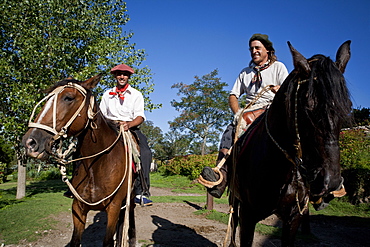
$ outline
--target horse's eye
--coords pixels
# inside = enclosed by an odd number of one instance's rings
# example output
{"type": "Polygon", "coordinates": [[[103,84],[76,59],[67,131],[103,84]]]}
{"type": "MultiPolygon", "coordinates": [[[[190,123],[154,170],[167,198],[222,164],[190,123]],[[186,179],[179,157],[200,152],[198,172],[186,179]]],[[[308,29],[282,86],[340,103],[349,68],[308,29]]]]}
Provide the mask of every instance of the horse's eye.
{"type": "Polygon", "coordinates": [[[65,102],[70,102],[74,100],[74,98],[70,96],[65,96],[64,99],[65,102]]]}

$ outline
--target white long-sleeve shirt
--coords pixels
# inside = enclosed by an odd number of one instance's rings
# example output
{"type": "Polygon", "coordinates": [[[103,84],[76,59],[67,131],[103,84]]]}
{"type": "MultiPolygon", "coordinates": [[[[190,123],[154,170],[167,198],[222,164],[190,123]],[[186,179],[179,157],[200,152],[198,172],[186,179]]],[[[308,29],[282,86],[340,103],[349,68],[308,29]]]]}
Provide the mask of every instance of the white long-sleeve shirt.
{"type": "Polygon", "coordinates": [[[100,105],[100,109],[103,115],[107,118],[112,120],[125,121],[133,121],[136,117],[141,116],[145,121],[144,106],[144,99],[141,93],[137,90],[133,88],[129,85],[124,94],[124,100],[120,99],[118,95],[111,95],[108,93],[117,91],[115,87],[107,91],[103,94],[102,99],[100,105]]]}

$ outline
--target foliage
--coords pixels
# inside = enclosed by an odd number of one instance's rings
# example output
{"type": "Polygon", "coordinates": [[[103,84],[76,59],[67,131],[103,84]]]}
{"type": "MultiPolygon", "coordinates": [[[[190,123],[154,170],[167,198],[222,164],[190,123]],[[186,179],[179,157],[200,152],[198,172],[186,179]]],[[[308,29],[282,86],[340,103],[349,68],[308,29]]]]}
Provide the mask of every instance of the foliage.
{"type": "Polygon", "coordinates": [[[199,175],[205,166],[215,167],[216,158],[218,157],[214,154],[209,154],[207,155],[196,155],[178,156],[169,161],[165,164],[160,167],[160,172],[161,170],[164,174],[171,175],[179,175],[186,176],[190,179],[195,179],[199,177],[199,175]]]}
{"type": "Polygon", "coordinates": [[[32,169],[28,171],[27,177],[30,178],[34,179],[36,181],[45,181],[49,180],[60,179],[61,177],[60,171],[59,169],[55,167],[52,167],[45,170],[37,171],[36,169],[32,169]]]}
{"type": "Polygon", "coordinates": [[[11,145],[2,138],[0,138],[0,183],[5,182],[7,175],[11,174],[12,170],[13,162],[15,157],[15,153],[14,150],[11,145]]]}
{"type": "Polygon", "coordinates": [[[169,160],[175,157],[176,156],[187,155],[189,152],[189,147],[192,140],[188,135],[180,133],[179,131],[175,130],[171,130],[165,134],[163,138],[158,141],[159,142],[154,145],[154,158],[163,161],[169,160]]]}
{"type": "Polygon", "coordinates": [[[149,146],[153,153],[155,145],[163,140],[163,136],[162,131],[159,127],[155,126],[154,125],[152,121],[145,121],[141,124],[140,128],[143,134],[147,137],[148,143],[149,146]]]}
{"type": "Polygon", "coordinates": [[[370,137],[366,135],[363,130],[358,129],[354,129],[341,132],[340,137],[341,161],[341,166],[343,170],[342,175],[345,179],[345,187],[349,198],[352,203],[356,204],[362,202],[369,202],[370,196],[370,137]]]}
{"type": "Polygon", "coordinates": [[[4,141],[6,140],[2,138],[0,138],[0,162],[6,163],[10,163],[14,157],[15,153],[13,149],[12,150],[12,145],[8,142],[4,141]]]}
{"type": "MultiPolygon", "coordinates": [[[[131,65],[139,65],[145,56],[143,50],[135,51],[134,44],[129,44],[128,40],[132,37],[133,33],[122,32],[122,25],[126,24],[129,19],[124,2],[120,1],[113,1],[109,2],[100,0],[88,5],[76,0],[68,1],[53,1],[46,3],[42,1],[17,1],[13,0],[1,5],[1,32],[0,47],[1,51],[0,62],[1,69],[0,77],[3,82],[1,86],[1,119],[7,120],[1,123],[4,127],[4,132],[10,141],[15,142],[20,142],[19,134],[24,132],[27,120],[36,101],[40,100],[43,95],[42,90],[59,80],[72,75],[78,79],[85,79],[100,72],[105,71],[117,63],[124,61],[131,65]]],[[[138,76],[143,75],[143,70],[138,70],[138,76]]]]}
{"type": "Polygon", "coordinates": [[[356,126],[365,125],[370,125],[370,108],[356,108],[358,109],[353,109],[352,113],[354,121],[356,126]]]}
{"type": "Polygon", "coordinates": [[[143,93],[146,104],[146,109],[151,110],[160,107],[150,102],[149,94],[154,91],[150,69],[146,67],[140,67],[146,56],[144,50],[135,48],[135,44],[129,42],[133,35],[132,31],[126,31],[122,29],[129,20],[125,2],[121,0],[99,0],[86,2],[78,0],[62,1],[48,1],[38,0],[28,1],[6,0],[0,7],[1,14],[0,19],[0,77],[1,81],[0,88],[0,132],[15,148],[19,167],[22,167],[21,137],[26,130],[27,122],[33,107],[43,96],[43,90],[55,82],[70,76],[83,80],[102,72],[104,76],[96,92],[101,93],[107,86],[111,87],[112,80],[108,72],[114,65],[123,62],[135,68],[135,73],[129,82],[143,93]]]}
{"type": "Polygon", "coordinates": [[[215,68],[212,72],[201,77],[195,76],[195,80],[192,84],[176,83],[171,87],[180,89],[177,95],[182,95],[180,101],[172,100],[171,105],[178,111],[180,111],[180,116],[175,118],[172,122],[169,122],[172,129],[178,129],[187,133],[193,139],[192,141],[201,143],[201,154],[206,154],[206,143],[218,143],[219,135],[229,118],[227,98],[229,93],[223,89],[227,84],[217,77],[219,71],[215,68]]]}

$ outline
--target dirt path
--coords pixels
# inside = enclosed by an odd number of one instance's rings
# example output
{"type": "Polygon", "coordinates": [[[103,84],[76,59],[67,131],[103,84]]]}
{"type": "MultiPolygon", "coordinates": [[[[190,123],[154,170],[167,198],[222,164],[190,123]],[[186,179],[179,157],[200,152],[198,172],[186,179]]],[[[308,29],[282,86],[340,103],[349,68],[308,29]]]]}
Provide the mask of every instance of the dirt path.
{"type": "MultiPolygon", "coordinates": [[[[200,205],[189,203],[154,203],[151,207],[136,207],[137,247],[145,245],[156,247],[205,247],[222,246],[226,231],[227,226],[223,224],[192,214],[205,205],[200,205]]],[[[339,247],[360,246],[370,246],[370,219],[358,219],[351,217],[341,217],[311,216],[311,229],[318,241],[297,240],[297,246],[335,246],[339,247]]],[[[64,213],[55,217],[60,223],[56,229],[45,232],[43,237],[36,242],[19,245],[6,245],[10,247],[23,246],[48,247],[51,246],[67,246],[72,234],[72,221],[70,213],[64,213]]],[[[106,219],[104,213],[98,212],[90,212],[88,216],[88,221],[83,237],[82,246],[90,247],[101,246],[102,240],[104,236],[106,219]]],[[[261,246],[280,246],[280,240],[267,237],[261,234],[255,233],[254,247],[261,246]]],[[[151,192],[153,196],[176,195],[186,195],[184,194],[176,194],[167,189],[152,188],[151,192]]],[[[274,215],[261,222],[270,225],[280,224],[274,215]]],[[[222,212],[228,212],[228,205],[215,205],[215,210],[222,212]]]]}

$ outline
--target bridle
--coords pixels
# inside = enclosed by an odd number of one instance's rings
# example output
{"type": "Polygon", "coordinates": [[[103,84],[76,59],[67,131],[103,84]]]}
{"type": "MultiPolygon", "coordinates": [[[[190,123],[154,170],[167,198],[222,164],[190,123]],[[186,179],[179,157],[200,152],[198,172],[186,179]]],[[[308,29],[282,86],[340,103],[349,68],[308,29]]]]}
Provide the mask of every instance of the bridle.
{"type": "MultiPolygon", "coordinates": [[[[79,115],[81,111],[85,105],[87,98],[87,90],[80,85],[76,83],[69,82],[69,83],[63,86],[60,86],[56,88],[45,97],[41,101],[37,103],[32,112],[28,125],[28,127],[33,128],[37,128],[45,130],[54,134],[52,139],[55,141],[62,137],[67,138],[67,131],[70,126],[73,122],[79,115]],[[56,113],[58,95],[67,88],[73,88],[77,90],[82,94],[84,98],[79,107],[73,115],[59,131],[56,128],[56,119],[57,111],[56,113]],[[37,108],[40,104],[53,98],[54,96],[53,107],[53,126],[51,127],[37,122],[33,122],[34,115],[37,108]]],[[[94,96],[90,95],[90,102],[88,110],[88,120],[92,120],[96,114],[93,109],[94,107],[94,96]]],[[[87,121],[85,129],[89,122],[87,121]]]]}
{"type": "MultiPolygon", "coordinates": [[[[68,129],[76,118],[79,116],[86,103],[88,97],[86,89],[76,83],[70,82],[65,85],[59,86],[56,88],[40,101],[36,105],[33,110],[27,127],[42,129],[55,135],[51,138],[51,142],[55,143],[59,139],[59,148],[54,154],[52,150],[50,150],[53,157],[57,159],[59,163],[67,164],[71,162],[66,162],[66,157],[70,156],[71,153],[75,151],[75,141],[71,141],[68,147],[68,149],[63,152],[62,150],[63,144],[63,139],[67,138],[67,133],[68,129]],[[59,131],[56,129],[57,111],[56,112],[58,95],[67,88],[73,88],[79,91],[82,95],[83,99],[79,107],[71,117],[66,123],[59,131]],[[55,100],[52,103],[53,117],[52,115],[53,121],[52,127],[38,122],[34,122],[33,120],[36,110],[43,102],[47,102],[53,99],[55,100]]],[[[96,127],[91,120],[98,114],[94,110],[95,101],[93,95],[91,95],[87,113],[88,120],[85,126],[80,133],[91,123],[92,127],[94,128],[96,127]]],[[[79,133],[74,136],[78,136],[79,133]]]]}
{"type": "Polygon", "coordinates": [[[269,108],[266,110],[265,121],[266,132],[275,145],[277,146],[280,151],[282,151],[285,156],[293,165],[298,167],[302,165],[303,161],[302,160],[302,150],[298,125],[298,92],[301,85],[306,82],[310,80],[308,79],[304,80],[299,80],[297,83],[297,88],[295,93],[294,110],[294,123],[295,135],[294,148],[296,151],[294,158],[292,158],[286,150],[280,146],[276,140],[274,139],[269,130],[268,124],[267,117],[269,110],[269,108]]]}
{"type": "MultiPolygon", "coordinates": [[[[124,145],[128,149],[126,157],[125,164],[132,164],[132,155],[133,151],[132,149],[134,141],[132,135],[124,131],[122,124],[120,127],[120,131],[115,140],[109,147],[95,154],[68,161],[66,159],[71,152],[75,151],[74,148],[75,144],[71,142],[68,148],[69,149],[62,153],[63,139],[67,137],[67,130],[73,122],[80,114],[85,105],[87,98],[87,90],[77,83],[70,82],[67,84],[56,88],[39,102],[37,103],[32,112],[29,122],[28,127],[33,128],[37,128],[45,130],[54,134],[52,141],[60,140],[59,148],[58,152],[52,154],[56,160],[60,163],[59,167],[62,177],[62,181],[66,183],[75,197],[80,201],[91,206],[97,205],[111,197],[117,192],[127,177],[129,178],[129,184],[131,184],[132,169],[126,169],[124,174],[119,184],[114,191],[102,199],[96,202],[87,202],[79,195],[68,179],[65,165],[69,163],[98,156],[110,149],[117,143],[121,136],[123,137],[124,145]],[[84,98],[77,110],[62,128],[59,132],[56,128],[56,111],[58,95],[66,88],[73,88],[77,90],[82,94],[84,98]],[[37,108],[42,102],[49,100],[54,97],[53,106],[53,126],[51,127],[41,123],[33,122],[34,115],[37,108]]],[[[96,128],[92,121],[97,114],[94,110],[95,99],[93,95],[91,95],[87,114],[88,120],[85,126],[80,133],[91,123],[92,128],[96,128]]],[[[129,201],[131,188],[132,187],[128,186],[128,195],[126,201],[126,207],[130,205],[129,201]]],[[[125,222],[129,221],[125,214],[125,222]]],[[[128,168],[131,166],[127,165],[128,168]]]]}
{"type": "MultiPolygon", "coordinates": [[[[279,144],[272,136],[269,130],[267,119],[269,107],[266,111],[265,117],[265,125],[266,131],[268,135],[272,141],[283,154],[285,155],[286,159],[292,163],[294,167],[294,171],[296,172],[297,176],[299,168],[304,168],[303,164],[302,155],[302,149],[301,142],[298,125],[298,93],[301,85],[305,83],[311,79],[306,79],[304,80],[298,80],[294,100],[294,121],[295,137],[294,146],[295,152],[295,156],[293,157],[283,148],[279,144]]],[[[302,209],[299,202],[298,193],[298,188],[296,194],[296,200],[298,208],[300,214],[303,215],[304,211],[308,208],[309,197],[307,195],[304,206],[302,209]]],[[[316,80],[315,76],[312,80],[316,80]]],[[[298,187],[298,181],[294,181],[297,183],[298,187]]]]}

